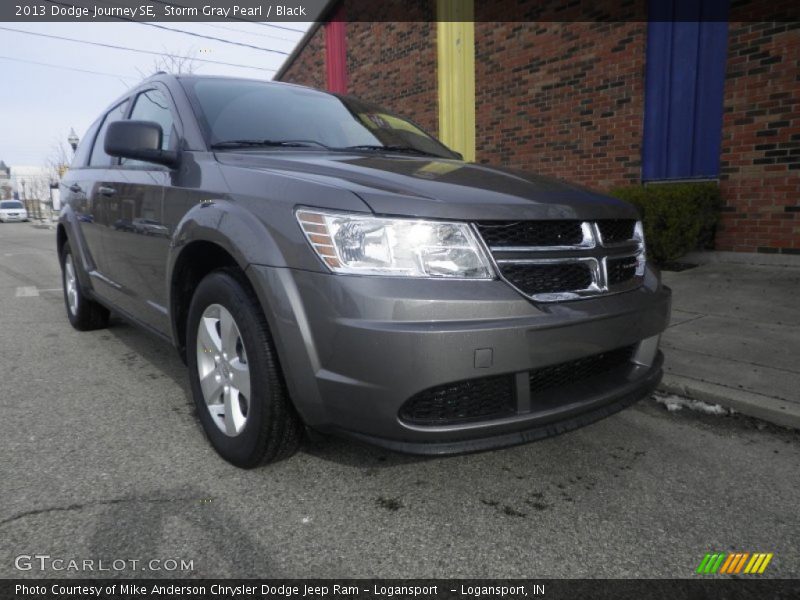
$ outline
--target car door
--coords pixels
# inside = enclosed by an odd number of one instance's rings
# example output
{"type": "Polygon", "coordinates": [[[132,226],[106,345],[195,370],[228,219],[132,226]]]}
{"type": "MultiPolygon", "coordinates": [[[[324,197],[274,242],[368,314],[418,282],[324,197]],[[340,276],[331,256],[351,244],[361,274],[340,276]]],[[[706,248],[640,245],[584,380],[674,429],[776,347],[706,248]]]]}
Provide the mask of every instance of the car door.
{"type": "Polygon", "coordinates": [[[70,168],[60,185],[60,191],[65,203],[70,205],[77,222],[77,233],[81,238],[73,250],[79,253],[84,268],[93,278],[93,286],[100,295],[109,297],[109,289],[113,289],[107,277],[107,264],[103,239],[106,226],[106,216],[101,198],[98,192],[100,181],[106,178],[108,169],[112,166],[113,158],[105,154],[103,147],[106,129],[110,123],[123,119],[127,111],[128,103],[127,98],[113,107],[92,125],[77,150],[70,168]]]}
{"type": "MultiPolygon", "coordinates": [[[[121,158],[113,184],[109,183],[108,195],[104,202],[110,225],[106,230],[105,245],[109,277],[120,286],[117,298],[118,306],[138,320],[162,333],[168,334],[170,330],[167,308],[166,267],[171,231],[163,222],[164,191],[170,180],[170,168],[152,163],[121,158]]],[[[132,99],[133,104],[128,118],[132,120],[152,121],[161,125],[163,132],[162,149],[171,150],[177,149],[181,135],[181,129],[171,96],[165,87],[155,83],[136,94],[132,99]]]]}

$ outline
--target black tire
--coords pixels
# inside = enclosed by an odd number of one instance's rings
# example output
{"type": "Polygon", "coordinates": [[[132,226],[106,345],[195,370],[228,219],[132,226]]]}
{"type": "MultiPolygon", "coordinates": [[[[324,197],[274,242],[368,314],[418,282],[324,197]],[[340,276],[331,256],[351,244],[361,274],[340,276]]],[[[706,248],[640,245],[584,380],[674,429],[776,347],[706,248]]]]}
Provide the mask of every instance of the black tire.
{"type": "Polygon", "coordinates": [[[69,243],[65,242],[61,254],[62,286],[67,316],[72,326],[79,331],[87,331],[107,328],[110,316],[109,310],[100,304],[88,298],[82,288],[78,274],[79,265],[77,260],[74,260],[69,243]],[[67,281],[67,263],[72,263],[74,277],[75,295],[77,299],[77,305],[74,311],[70,304],[67,281]]]}
{"type": "Polygon", "coordinates": [[[210,273],[200,282],[192,298],[187,319],[187,335],[186,354],[192,392],[200,421],[211,444],[224,459],[240,468],[252,468],[287,458],[296,452],[302,439],[302,424],[291,402],[282,374],[268,325],[257,297],[241,272],[233,269],[222,269],[210,273]],[[232,436],[224,433],[214,420],[209,410],[201,388],[198,361],[197,343],[200,320],[207,308],[215,304],[224,307],[234,318],[246,353],[250,376],[251,397],[245,423],[240,432],[232,436]]]}

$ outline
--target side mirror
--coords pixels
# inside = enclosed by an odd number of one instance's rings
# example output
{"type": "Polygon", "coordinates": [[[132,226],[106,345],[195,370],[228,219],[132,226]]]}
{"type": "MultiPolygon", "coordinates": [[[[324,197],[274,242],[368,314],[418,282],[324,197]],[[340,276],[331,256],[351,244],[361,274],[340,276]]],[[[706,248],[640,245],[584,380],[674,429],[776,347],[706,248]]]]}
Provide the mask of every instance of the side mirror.
{"type": "Polygon", "coordinates": [[[164,165],[174,169],[178,163],[178,152],[162,150],[163,131],[159,123],[147,121],[121,120],[110,123],[105,134],[104,147],[105,153],[111,156],[146,161],[164,165]]]}

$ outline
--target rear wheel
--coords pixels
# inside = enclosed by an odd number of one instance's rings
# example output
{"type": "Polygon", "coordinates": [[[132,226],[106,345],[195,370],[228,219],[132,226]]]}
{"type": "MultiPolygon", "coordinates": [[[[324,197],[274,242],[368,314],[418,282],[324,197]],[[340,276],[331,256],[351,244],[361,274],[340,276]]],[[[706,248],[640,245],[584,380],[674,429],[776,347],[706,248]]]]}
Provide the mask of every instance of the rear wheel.
{"type": "Polygon", "coordinates": [[[286,390],[267,323],[257,299],[239,271],[225,269],[210,273],[199,283],[191,302],[187,323],[187,357],[194,400],[201,423],[211,443],[221,456],[236,466],[249,468],[283,459],[293,454],[299,446],[302,429],[286,390]]]}
{"type": "Polygon", "coordinates": [[[77,272],[78,267],[71,251],[68,241],[64,246],[61,253],[62,267],[62,280],[64,296],[68,319],[76,330],[86,331],[105,328],[108,324],[110,313],[105,307],[94,301],[87,298],[82,289],[77,272]]]}

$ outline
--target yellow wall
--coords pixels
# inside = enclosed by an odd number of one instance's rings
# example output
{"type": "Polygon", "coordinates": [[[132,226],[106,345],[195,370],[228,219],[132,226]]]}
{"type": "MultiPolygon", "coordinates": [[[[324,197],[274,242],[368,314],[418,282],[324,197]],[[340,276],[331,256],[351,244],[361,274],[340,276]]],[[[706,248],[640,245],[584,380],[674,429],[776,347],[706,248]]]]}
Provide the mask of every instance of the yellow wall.
{"type": "Polygon", "coordinates": [[[439,120],[439,137],[448,147],[461,153],[467,161],[475,161],[475,79],[474,56],[474,13],[473,0],[437,0],[437,29],[439,120]]]}

